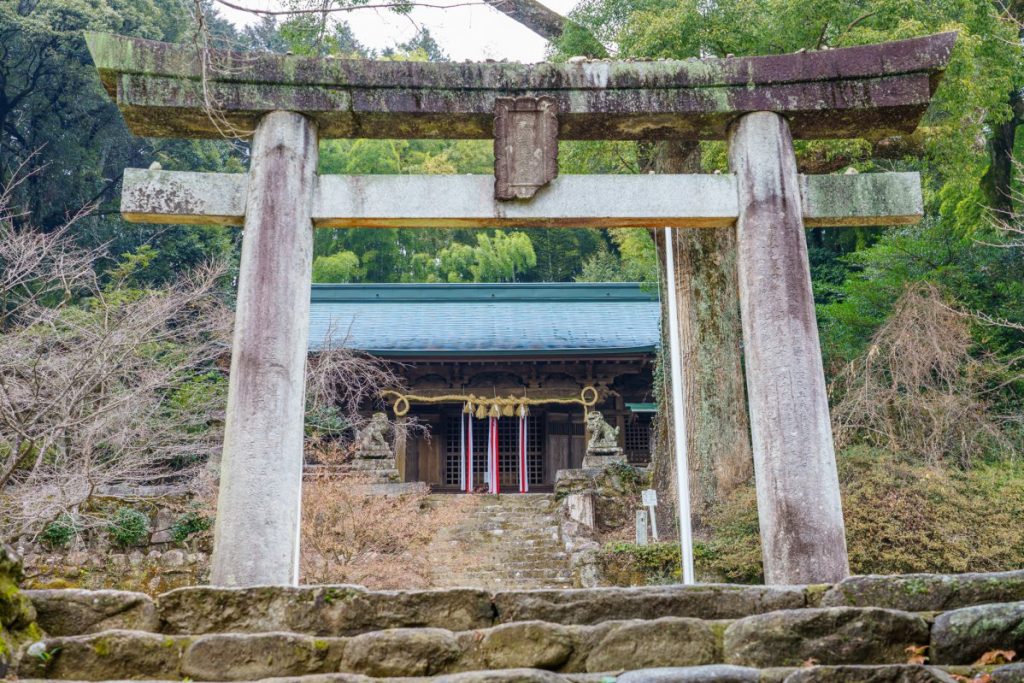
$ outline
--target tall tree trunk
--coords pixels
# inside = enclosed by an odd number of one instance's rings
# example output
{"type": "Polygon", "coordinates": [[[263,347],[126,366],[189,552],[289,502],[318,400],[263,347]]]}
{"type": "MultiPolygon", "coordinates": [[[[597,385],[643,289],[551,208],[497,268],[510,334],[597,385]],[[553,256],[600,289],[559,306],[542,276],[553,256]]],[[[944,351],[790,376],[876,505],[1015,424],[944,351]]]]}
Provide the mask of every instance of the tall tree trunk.
{"type": "MultiPolygon", "coordinates": [[[[691,502],[697,529],[708,507],[751,478],[753,469],[741,351],[741,328],[738,297],[735,229],[675,229],[674,236],[678,314],[682,352],[691,502]]],[[[668,418],[670,386],[667,370],[664,381],[663,411],[657,428],[659,448],[653,466],[655,486],[659,491],[659,503],[665,501],[661,515],[664,524],[676,525],[676,470],[668,418]]],[[[654,144],[650,152],[649,169],[661,173],[692,173],[700,171],[700,151],[698,143],[668,142],[654,144]]],[[[667,350],[667,307],[664,232],[659,230],[655,235],[661,273],[663,311],[662,348],[667,350]]]]}
{"type": "Polygon", "coordinates": [[[1013,217],[1014,209],[1012,190],[1014,163],[1013,153],[1017,129],[1021,122],[1024,108],[1020,91],[1016,90],[1010,94],[1009,101],[1013,113],[1008,120],[994,127],[990,145],[990,166],[982,181],[985,188],[990,206],[1000,220],[1009,220],[1013,217]]]}

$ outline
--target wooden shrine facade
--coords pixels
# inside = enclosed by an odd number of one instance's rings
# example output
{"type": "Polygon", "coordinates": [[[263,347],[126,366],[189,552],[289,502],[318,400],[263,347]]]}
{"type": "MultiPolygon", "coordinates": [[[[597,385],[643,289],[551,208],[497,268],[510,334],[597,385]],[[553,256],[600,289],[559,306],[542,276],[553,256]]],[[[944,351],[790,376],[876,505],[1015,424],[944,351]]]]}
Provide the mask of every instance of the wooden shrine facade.
{"type": "MultiPolygon", "coordinates": [[[[654,405],[653,370],[659,337],[660,308],[656,294],[636,283],[518,283],[514,284],[312,285],[310,351],[335,330],[344,330],[346,344],[393,362],[393,370],[404,379],[403,393],[428,399],[453,395],[526,397],[531,400],[525,437],[529,491],[549,490],[558,470],[581,468],[586,446],[583,404],[563,402],[592,386],[597,393],[593,405],[619,433],[619,444],[631,464],[646,465],[651,457],[654,405]]],[[[404,481],[423,481],[439,492],[464,489],[460,467],[465,447],[464,403],[450,399],[439,403],[411,400],[406,414],[427,428],[396,443],[396,463],[404,481]]],[[[504,415],[497,423],[498,461],[502,492],[518,491],[520,440],[518,417],[504,415]]],[[[475,418],[472,433],[473,489],[481,486],[486,468],[487,418],[475,418]]]]}
{"type": "MultiPolygon", "coordinates": [[[[653,413],[648,407],[651,403],[653,354],[629,356],[541,358],[450,360],[432,361],[406,360],[410,391],[419,394],[459,391],[467,393],[506,396],[549,393],[541,391],[530,392],[530,388],[550,388],[551,396],[578,396],[584,386],[590,386],[587,376],[599,376],[600,395],[595,407],[611,425],[619,428],[619,444],[631,464],[645,467],[651,460],[653,413]]],[[[396,460],[403,480],[427,482],[434,491],[460,491],[460,466],[464,445],[460,430],[464,428],[463,403],[424,404],[413,402],[407,415],[428,428],[428,434],[419,434],[396,444],[396,460]]],[[[530,492],[550,491],[558,470],[581,469],[586,448],[585,414],[582,406],[550,403],[530,407],[526,446],[530,492]]],[[[519,472],[519,430],[517,417],[503,417],[498,420],[499,472],[502,492],[516,492],[519,472]]],[[[487,419],[473,417],[473,488],[481,488],[486,470],[487,419]]]]}

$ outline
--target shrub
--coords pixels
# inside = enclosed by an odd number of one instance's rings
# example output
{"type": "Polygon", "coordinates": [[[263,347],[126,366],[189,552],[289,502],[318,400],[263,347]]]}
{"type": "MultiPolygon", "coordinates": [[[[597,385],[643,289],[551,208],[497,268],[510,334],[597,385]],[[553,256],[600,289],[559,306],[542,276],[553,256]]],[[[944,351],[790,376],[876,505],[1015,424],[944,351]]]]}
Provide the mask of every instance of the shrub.
{"type": "Polygon", "coordinates": [[[733,583],[763,583],[759,525],[757,512],[756,491],[751,483],[736,489],[711,507],[706,519],[710,534],[708,539],[695,545],[695,571],[700,581],[723,581],[733,583]]]}
{"type": "Polygon", "coordinates": [[[613,462],[607,466],[606,471],[613,476],[618,477],[624,486],[631,487],[641,487],[647,483],[647,478],[638,468],[626,462],[613,462]]]}
{"type": "Polygon", "coordinates": [[[171,538],[174,542],[181,543],[193,534],[208,530],[212,525],[212,518],[208,516],[200,514],[198,510],[193,509],[188,511],[176,520],[170,529],[171,538]]]}
{"type": "MultiPolygon", "coordinates": [[[[441,505],[428,505],[425,491],[389,496],[374,494],[370,486],[371,480],[357,473],[341,474],[322,468],[304,483],[302,502],[301,574],[303,583],[330,584],[349,583],[360,584],[372,589],[427,588],[433,585],[433,566],[427,550],[439,530],[455,526],[478,501],[476,496],[451,496],[441,505]]],[[[464,561],[470,566],[476,559],[465,556],[464,561]]]]}
{"type": "Polygon", "coordinates": [[[618,542],[604,545],[598,559],[604,579],[615,585],[643,585],[673,583],[678,582],[681,576],[680,559],[680,548],[678,543],[653,543],[641,546],[630,543],[618,542]]]}
{"type": "MultiPolygon", "coordinates": [[[[998,571],[1024,567],[1024,545],[1019,542],[1019,530],[1024,521],[1024,465],[1018,462],[981,463],[966,471],[953,466],[931,467],[914,462],[914,457],[901,457],[880,449],[860,446],[841,452],[838,462],[851,571],[855,574],[935,572],[998,571]]],[[[740,488],[712,509],[709,520],[710,536],[696,547],[698,579],[756,584],[763,581],[755,488],[750,485],[740,488]]]]}
{"type": "Polygon", "coordinates": [[[62,513],[59,517],[48,523],[40,535],[40,540],[46,545],[51,548],[62,548],[67,546],[71,540],[78,532],[78,525],[74,517],[67,513],[62,513]]]}
{"type": "Polygon", "coordinates": [[[1020,529],[1024,520],[1024,467],[1019,463],[979,464],[966,472],[953,467],[941,468],[925,467],[876,449],[861,447],[847,450],[839,460],[851,569],[856,574],[885,573],[994,571],[1017,569],[1024,565],[1024,545],[1020,541],[1020,529]]]}
{"type": "Polygon", "coordinates": [[[107,529],[114,543],[119,546],[126,547],[139,544],[148,536],[150,528],[148,516],[142,512],[126,506],[122,506],[117,509],[114,515],[107,525],[107,529]]]}
{"type": "Polygon", "coordinates": [[[1014,452],[1015,444],[1007,428],[1016,419],[1003,417],[995,405],[1001,387],[1009,386],[1011,373],[1005,363],[992,356],[976,355],[968,316],[947,303],[938,287],[924,283],[909,287],[897,302],[893,314],[873,337],[866,353],[846,367],[829,388],[836,402],[832,414],[838,447],[863,443],[916,457],[929,464],[952,462],[966,468],[981,456],[1014,452]]]}

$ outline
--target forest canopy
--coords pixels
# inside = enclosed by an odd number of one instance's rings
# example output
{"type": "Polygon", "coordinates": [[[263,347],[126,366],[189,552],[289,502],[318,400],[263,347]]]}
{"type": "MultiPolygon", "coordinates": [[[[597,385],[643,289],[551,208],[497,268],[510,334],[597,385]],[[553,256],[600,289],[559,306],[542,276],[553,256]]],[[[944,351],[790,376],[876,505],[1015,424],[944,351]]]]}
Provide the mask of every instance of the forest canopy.
{"type": "MultiPolygon", "coordinates": [[[[807,233],[824,352],[832,369],[860,354],[909,285],[928,281],[939,287],[951,304],[981,316],[971,330],[978,350],[1010,356],[1024,341],[1024,284],[1020,275],[1023,256],[1002,224],[1016,225],[1020,191],[1017,130],[1022,119],[1020,27],[1024,3],[983,0],[835,0],[813,3],[795,0],[583,0],[550,50],[552,61],[582,55],[624,58],[665,58],[765,54],[827,49],[955,30],[959,35],[951,65],[919,130],[912,135],[875,140],[807,141],[797,144],[802,172],[916,170],[922,174],[927,214],[921,225],[888,228],[814,229],[807,233]]],[[[210,260],[237,259],[237,232],[229,229],[131,225],[117,215],[121,170],[159,162],[164,169],[241,172],[247,166],[247,144],[237,140],[218,141],[143,139],[132,136],[98,82],[82,37],[82,30],[100,30],[173,42],[193,42],[200,23],[215,43],[240,49],[397,60],[446,60],[444,49],[427,31],[378,53],[361,44],[344,21],[345,14],[265,17],[242,29],[223,19],[209,1],[201,2],[202,22],[198,22],[194,6],[179,0],[18,0],[0,4],[0,180],[7,180],[31,154],[46,169],[20,185],[14,200],[35,226],[52,231],[86,204],[96,208],[76,232],[84,248],[102,247],[110,262],[145,248],[149,266],[136,276],[150,285],[170,282],[177,273],[210,260]]],[[[352,230],[319,230],[316,235],[314,279],[323,282],[415,282],[656,280],[655,250],[648,234],[640,230],[352,230]]],[[[493,154],[488,141],[365,140],[323,140],[320,167],[323,173],[491,173],[493,154]]],[[[652,145],[617,142],[562,142],[560,152],[561,173],[644,173],[653,169],[652,145]]],[[[706,173],[726,169],[723,143],[702,143],[698,163],[706,173]]]]}

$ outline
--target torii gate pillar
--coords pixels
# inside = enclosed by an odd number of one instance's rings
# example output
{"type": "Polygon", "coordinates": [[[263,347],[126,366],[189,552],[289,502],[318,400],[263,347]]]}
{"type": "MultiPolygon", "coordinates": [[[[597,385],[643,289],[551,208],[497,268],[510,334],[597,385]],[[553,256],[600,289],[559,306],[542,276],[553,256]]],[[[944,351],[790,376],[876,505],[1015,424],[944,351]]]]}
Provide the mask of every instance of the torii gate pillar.
{"type": "Polygon", "coordinates": [[[737,262],[746,377],[765,579],[767,584],[838,582],[849,574],[842,509],[805,238],[797,164],[787,119],[775,113],[757,112],[741,117],[729,131],[729,165],[736,177],[739,203],[737,225],[737,262]]]}
{"type": "Polygon", "coordinates": [[[252,141],[239,278],[220,483],[210,581],[214,586],[297,585],[303,443],[304,391],[309,321],[313,227],[311,218],[318,160],[318,137],[315,123],[300,114],[275,110],[258,122],[252,141]]]}

